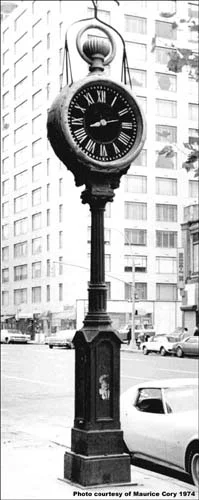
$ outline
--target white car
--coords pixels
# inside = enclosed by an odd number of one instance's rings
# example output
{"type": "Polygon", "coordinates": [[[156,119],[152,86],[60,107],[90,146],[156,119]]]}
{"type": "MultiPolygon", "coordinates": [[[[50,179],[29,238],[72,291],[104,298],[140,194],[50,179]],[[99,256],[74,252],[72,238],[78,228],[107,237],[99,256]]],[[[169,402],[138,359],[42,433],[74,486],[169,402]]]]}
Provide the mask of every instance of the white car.
{"type": "Polygon", "coordinates": [[[144,382],[132,387],[121,395],[121,426],[124,433],[124,441],[131,456],[135,458],[141,458],[168,467],[180,470],[189,474],[194,484],[198,486],[199,476],[199,447],[198,424],[198,380],[193,378],[188,378],[184,379],[178,379],[156,380],[144,382]]]}
{"type": "Polygon", "coordinates": [[[49,336],[48,339],[48,344],[50,349],[52,349],[54,347],[61,347],[63,348],[70,349],[74,348],[73,342],[72,341],[76,332],[77,331],[73,329],[69,329],[67,330],[63,330],[58,332],[54,335],[49,336]]]}
{"type": "Polygon", "coordinates": [[[141,349],[143,353],[143,354],[147,355],[151,352],[158,353],[162,356],[173,353],[173,348],[175,343],[177,342],[178,338],[171,335],[157,335],[155,336],[150,338],[147,342],[143,342],[141,345],[141,349]]]}
{"type": "Polygon", "coordinates": [[[1,332],[1,337],[0,339],[1,343],[12,344],[17,343],[21,343],[25,344],[30,340],[30,336],[25,334],[22,334],[19,330],[13,329],[2,329],[1,332]]]}

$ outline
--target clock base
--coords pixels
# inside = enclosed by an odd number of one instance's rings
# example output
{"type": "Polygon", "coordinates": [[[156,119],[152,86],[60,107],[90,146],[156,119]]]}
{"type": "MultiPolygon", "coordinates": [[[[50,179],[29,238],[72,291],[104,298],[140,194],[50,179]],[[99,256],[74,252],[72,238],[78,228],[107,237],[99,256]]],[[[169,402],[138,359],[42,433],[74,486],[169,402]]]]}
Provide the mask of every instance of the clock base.
{"type": "Polygon", "coordinates": [[[67,451],[64,456],[64,479],[68,480],[86,487],[91,486],[109,484],[107,485],[130,483],[131,479],[130,470],[130,456],[124,453],[115,455],[85,456],[67,451]]]}

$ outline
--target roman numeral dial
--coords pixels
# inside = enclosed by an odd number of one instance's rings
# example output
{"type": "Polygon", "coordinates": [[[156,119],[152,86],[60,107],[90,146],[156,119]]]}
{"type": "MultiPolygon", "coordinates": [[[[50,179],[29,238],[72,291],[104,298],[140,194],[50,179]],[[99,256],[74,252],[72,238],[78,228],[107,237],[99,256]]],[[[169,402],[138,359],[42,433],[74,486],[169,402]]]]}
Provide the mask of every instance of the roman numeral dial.
{"type": "Polygon", "coordinates": [[[123,88],[116,84],[112,84],[107,80],[86,83],[76,92],[70,102],[67,113],[67,121],[69,130],[73,141],[85,156],[94,160],[100,164],[107,164],[124,157],[134,146],[137,136],[137,125],[136,104],[134,100],[129,98],[127,93],[123,88]]]}

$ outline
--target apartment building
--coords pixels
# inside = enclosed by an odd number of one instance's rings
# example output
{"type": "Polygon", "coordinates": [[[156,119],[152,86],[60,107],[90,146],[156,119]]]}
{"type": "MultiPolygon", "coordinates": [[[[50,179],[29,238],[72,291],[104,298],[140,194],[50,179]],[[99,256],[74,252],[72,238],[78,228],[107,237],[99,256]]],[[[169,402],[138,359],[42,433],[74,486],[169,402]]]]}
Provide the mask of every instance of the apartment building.
{"type": "MultiPolygon", "coordinates": [[[[61,320],[74,319],[78,311],[77,326],[81,325],[87,305],[87,290],[89,278],[90,238],[90,217],[89,208],[81,204],[80,195],[84,188],[75,186],[73,176],[55,156],[47,139],[46,127],[47,111],[60,89],[61,83],[66,84],[64,57],[65,34],[69,26],[76,21],[93,15],[92,2],[50,1],[23,1],[4,21],[2,27],[2,250],[2,318],[32,318],[34,313],[44,319],[44,328],[49,327],[48,317],[53,325],[60,326],[61,320]]],[[[117,29],[123,35],[126,45],[132,85],[132,91],[139,101],[145,113],[147,125],[147,136],[144,148],[122,180],[113,203],[107,205],[105,216],[105,250],[106,280],[108,288],[108,309],[116,326],[128,321],[131,314],[132,261],[135,266],[136,309],[139,316],[154,323],[158,332],[169,330],[181,325],[181,297],[177,285],[177,256],[181,243],[181,226],[184,207],[197,203],[198,192],[197,181],[192,173],[188,173],[181,167],[184,160],[183,143],[198,135],[198,100],[197,83],[189,74],[187,69],[178,74],[168,71],[168,47],[172,41],[197,52],[197,33],[189,30],[173,29],[171,18],[164,16],[165,1],[121,1],[119,7],[116,2],[99,2],[99,18],[117,29]],[[172,144],[176,152],[173,158],[167,159],[157,153],[167,144],[172,144]],[[152,42],[156,33],[156,44],[155,51],[152,42]]],[[[198,17],[198,2],[165,2],[170,13],[176,8],[178,18],[198,17]]],[[[78,55],[75,45],[71,43],[71,64],[75,80],[82,78],[88,73],[88,68],[78,55]]],[[[113,63],[111,76],[120,80],[120,65],[113,63]]]]}

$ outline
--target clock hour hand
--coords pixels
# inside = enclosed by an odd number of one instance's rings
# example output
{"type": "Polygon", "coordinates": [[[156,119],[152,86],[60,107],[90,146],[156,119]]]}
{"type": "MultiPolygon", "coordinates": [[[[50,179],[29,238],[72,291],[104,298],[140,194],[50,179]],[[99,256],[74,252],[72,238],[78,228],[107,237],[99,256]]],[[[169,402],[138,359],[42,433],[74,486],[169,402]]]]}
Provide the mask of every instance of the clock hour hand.
{"type": "Polygon", "coordinates": [[[99,122],[96,122],[92,124],[90,124],[90,127],[99,127],[101,125],[101,121],[97,121],[99,122]]]}
{"type": "Polygon", "coordinates": [[[119,119],[115,119],[111,120],[102,119],[98,122],[94,122],[96,123],[90,125],[90,127],[94,127],[105,126],[110,123],[117,122],[119,121],[119,119]]]}

